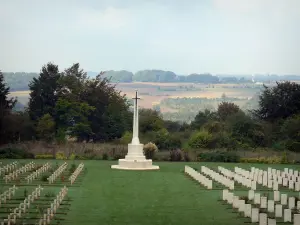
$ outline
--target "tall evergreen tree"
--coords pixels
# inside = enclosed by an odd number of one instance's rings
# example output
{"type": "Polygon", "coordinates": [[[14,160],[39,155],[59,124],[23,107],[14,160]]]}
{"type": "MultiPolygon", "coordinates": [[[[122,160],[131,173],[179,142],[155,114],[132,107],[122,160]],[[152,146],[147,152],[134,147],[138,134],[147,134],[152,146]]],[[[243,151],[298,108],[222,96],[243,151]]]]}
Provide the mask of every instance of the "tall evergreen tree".
{"type": "Polygon", "coordinates": [[[54,109],[58,98],[57,94],[58,86],[58,81],[61,75],[59,72],[58,66],[51,63],[46,64],[48,65],[43,66],[38,78],[33,78],[29,85],[30,92],[29,107],[29,114],[32,120],[36,121],[43,116],[49,113],[52,117],[54,114],[54,109]]]}
{"type": "Polygon", "coordinates": [[[8,96],[10,92],[10,90],[9,88],[4,81],[4,77],[1,71],[0,72],[0,145],[1,143],[5,143],[9,140],[6,139],[8,138],[7,133],[7,127],[4,126],[5,117],[6,119],[11,113],[12,109],[16,103],[18,101],[17,100],[13,98],[9,98],[8,96]]]}

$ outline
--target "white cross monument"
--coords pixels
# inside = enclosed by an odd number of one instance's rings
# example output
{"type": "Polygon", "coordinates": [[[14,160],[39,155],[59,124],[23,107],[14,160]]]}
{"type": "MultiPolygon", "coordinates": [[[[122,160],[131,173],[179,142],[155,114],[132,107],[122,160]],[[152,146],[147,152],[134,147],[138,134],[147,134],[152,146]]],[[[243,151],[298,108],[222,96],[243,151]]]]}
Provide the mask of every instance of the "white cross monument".
{"type": "Polygon", "coordinates": [[[143,152],[143,147],[144,145],[140,143],[138,133],[139,135],[139,121],[138,116],[139,118],[138,107],[138,99],[141,99],[138,97],[138,93],[136,90],[136,95],[134,99],[134,103],[133,124],[133,135],[131,143],[128,144],[128,152],[124,159],[119,159],[119,164],[117,165],[112,165],[111,167],[112,169],[133,170],[158,170],[160,166],[152,165],[152,160],[150,159],[146,159],[143,152]]]}

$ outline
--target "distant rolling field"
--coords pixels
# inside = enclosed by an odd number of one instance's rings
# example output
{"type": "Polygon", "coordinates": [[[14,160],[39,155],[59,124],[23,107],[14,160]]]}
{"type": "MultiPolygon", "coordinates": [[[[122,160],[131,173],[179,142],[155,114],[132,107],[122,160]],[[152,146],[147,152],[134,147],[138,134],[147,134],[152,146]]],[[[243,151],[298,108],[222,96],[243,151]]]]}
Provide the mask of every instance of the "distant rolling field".
{"type": "MultiPolygon", "coordinates": [[[[197,97],[206,98],[220,98],[224,92],[227,97],[234,97],[249,98],[259,91],[259,87],[253,85],[251,86],[247,86],[244,84],[218,84],[210,85],[204,84],[182,83],[161,83],[139,82],[135,82],[133,83],[120,83],[116,84],[116,88],[129,97],[134,96],[135,89],[139,89],[138,90],[142,99],[140,102],[140,106],[146,108],[152,108],[152,106],[160,103],[162,99],[171,98],[197,97]]],[[[19,102],[25,105],[28,103],[29,91],[16,91],[10,93],[10,97],[17,97],[19,102]]],[[[167,111],[166,109],[162,111],[167,111]]]]}

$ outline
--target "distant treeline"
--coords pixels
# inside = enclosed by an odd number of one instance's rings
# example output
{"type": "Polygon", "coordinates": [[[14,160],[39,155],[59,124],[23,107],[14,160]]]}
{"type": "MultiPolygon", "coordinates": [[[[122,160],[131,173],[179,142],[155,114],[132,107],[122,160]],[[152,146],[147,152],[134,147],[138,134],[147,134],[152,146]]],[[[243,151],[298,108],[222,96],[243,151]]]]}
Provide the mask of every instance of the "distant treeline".
{"type": "MultiPolygon", "coordinates": [[[[251,75],[238,75],[226,75],[218,76],[207,73],[203,74],[178,75],[171,71],[155,70],[145,70],[139,71],[134,74],[132,72],[123,70],[117,71],[110,70],[105,72],[104,76],[111,79],[110,81],[114,83],[124,82],[128,83],[133,82],[176,82],[199,83],[211,84],[222,83],[252,83],[253,81],[251,75]]],[[[37,73],[31,73],[19,72],[15,73],[7,72],[3,72],[5,81],[10,87],[11,91],[24,90],[28,90],[28,84],[34,77],[38,77],[40,75],[37,73]]],[[[287,75],[283,76],[275,75],[254,75],[254,82],[264,82],[284,80],[300,80],[300,75],[287,75]]],[[[99,73],[93,72],[87,72],[87,76],[94,78],[99,73]]]]}

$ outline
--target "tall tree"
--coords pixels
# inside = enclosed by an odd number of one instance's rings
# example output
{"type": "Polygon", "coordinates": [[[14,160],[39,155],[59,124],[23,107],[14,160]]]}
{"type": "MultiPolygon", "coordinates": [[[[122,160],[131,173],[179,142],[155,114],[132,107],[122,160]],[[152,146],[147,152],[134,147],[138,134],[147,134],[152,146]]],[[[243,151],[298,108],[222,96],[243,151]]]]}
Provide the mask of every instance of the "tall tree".
{"type": "Polygon", "coordinates": [[[239,106],[236,105],[236,104],[229,102],[223,102],[218,105],[217,113],[220,119],[224,121],[225,120],[230,116],[239,112],[240,110],[239,106]]]}
{"type": "Polygon", "coordinates": [[[48,63],[47,65],[43,66],[38,78],[33,78],[29,85],[30,92],[29,105],[28,111],[30,116],[32,120],[36,121],[44,115],[49,113],[53,118],[54,114],[54,110],[56,102],[58,98],[57,92],[59,87],[58,81],[61,76],[59,72],[58,66],[52,63],[48,63]]]}
{"type": "Polygon", "coordinates": [[[82,100],[87,102],[91,106],[95,107],[95,109],[89,117],[89,121],[91,122],[91,126],[94,140],[109,140],[117,138],[120,138],[125,131],[131,129],[132,118],[131,114],[129,110],[129,104],[125,96],[115,89],[115,85],[111,85],[109,80],[103,77],[104,73],[100,73],[96,78],[86,81],[84,92],[82,94],[82,100]]]}
{"type": "Polygon", "coordinates": [[[8,96],[10,92],[10,90],[9,88],[4,81],[4,77],[1,71],[0,72],[0,144],[3,143],[7,142],[8,135],[7,128],[4,124],[5,119],[11,114],[12,109],[16,103],[18,101],[17,100],[13,98],[9,98],[8,96]]]}
{"type": "Polygon", "coordinates": [[[285,81],[287,82],[278,83],[277,81],[277,85],[273,87],[269,87],[265,86],[263,91],[259,97],[259,106],[257,110],[253,110],[254,115],[263,120],[270,121],[275,121],[279,119],[284,119],[296,114],[300,113],[300,85],[293,82],[285,81]]]}

